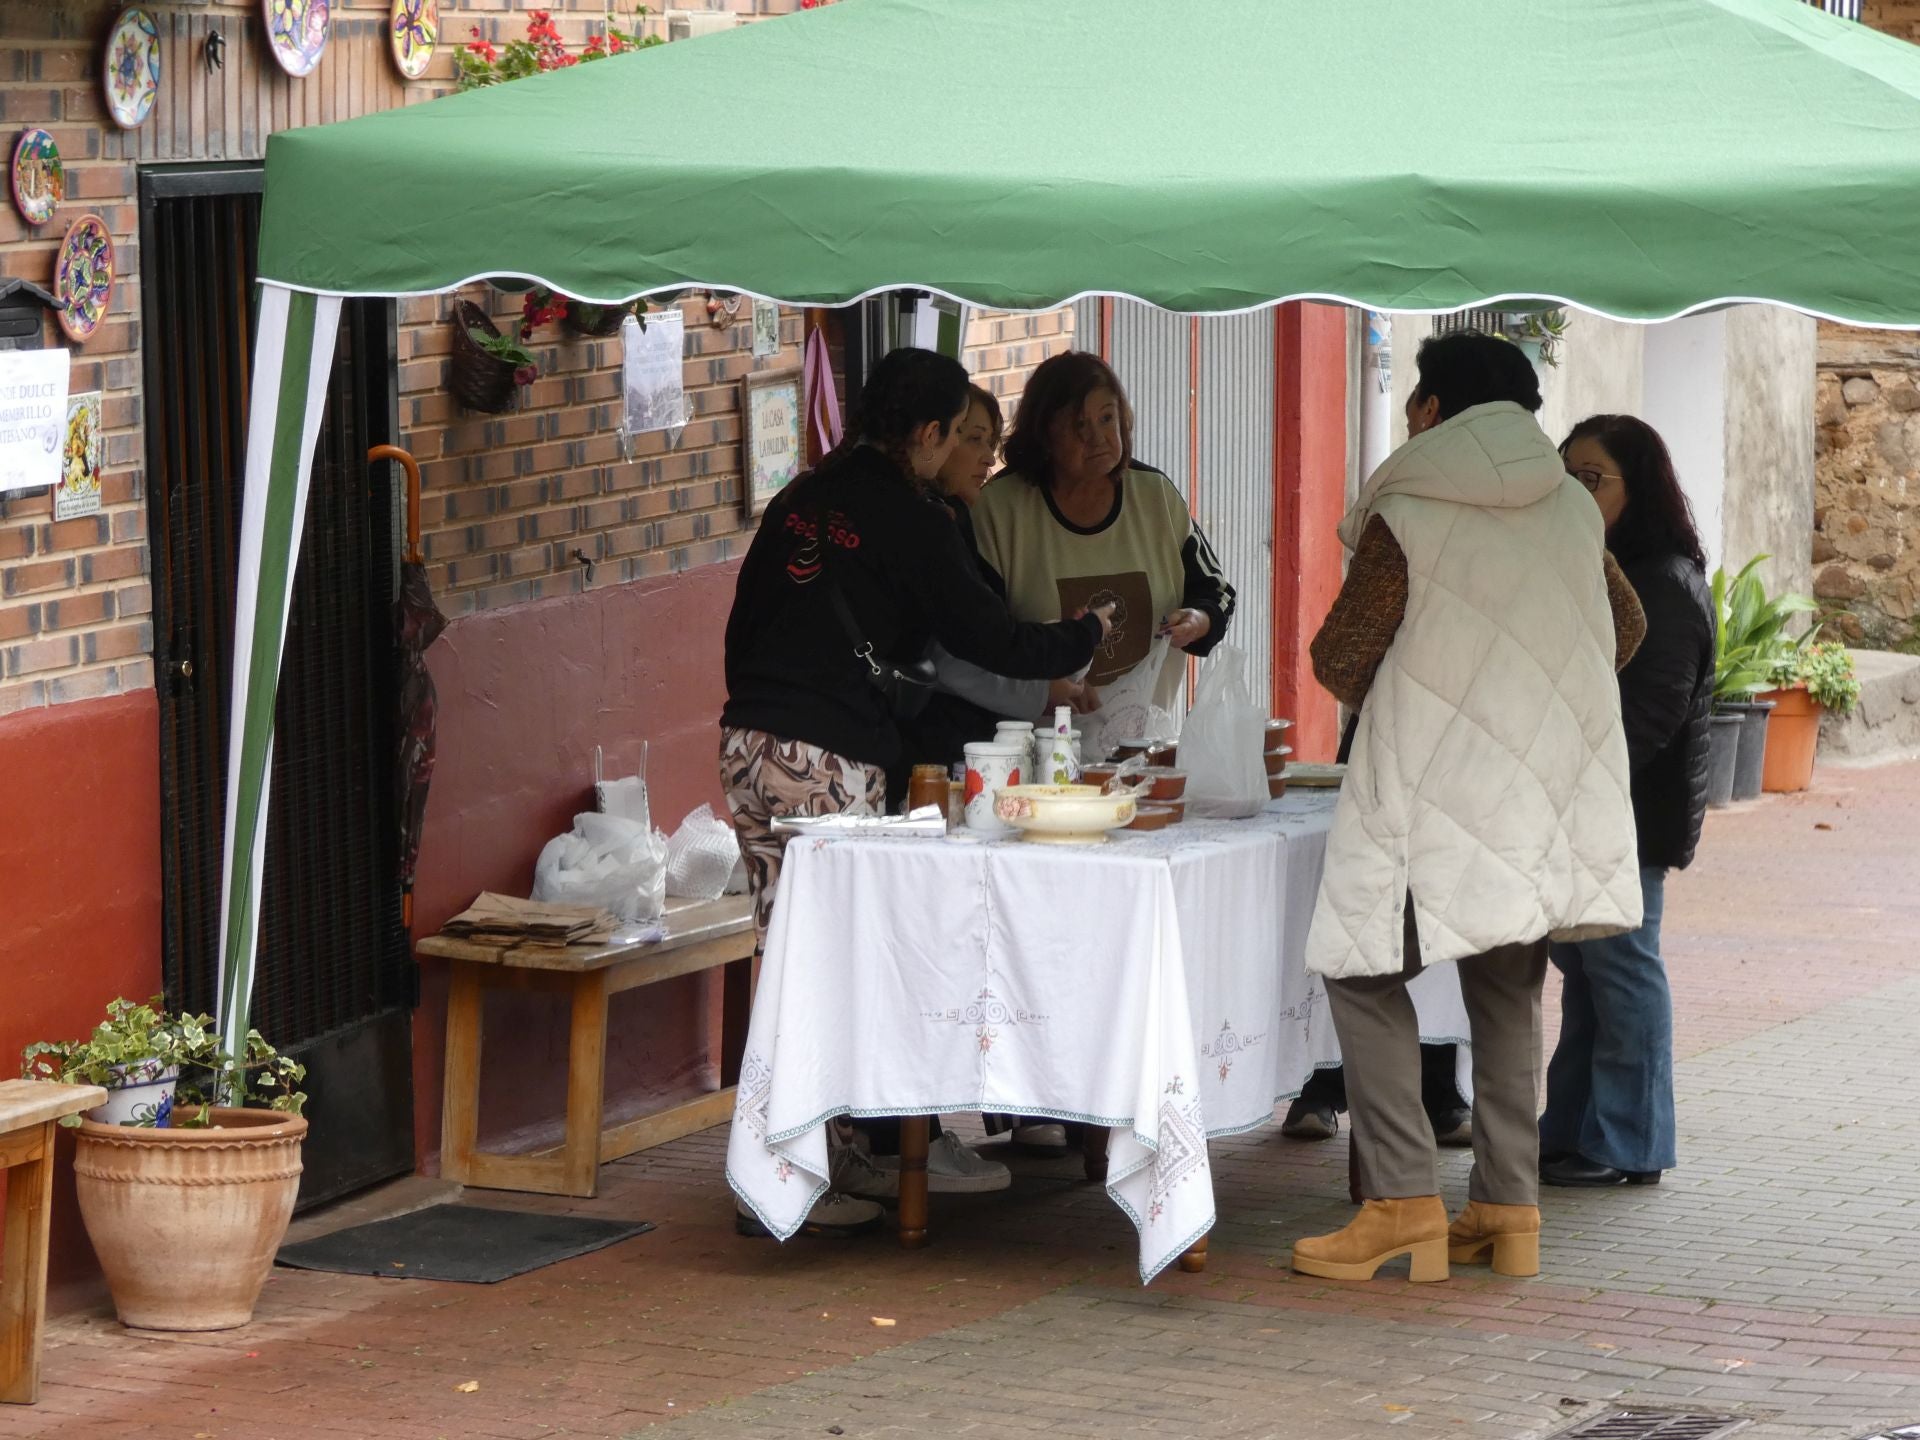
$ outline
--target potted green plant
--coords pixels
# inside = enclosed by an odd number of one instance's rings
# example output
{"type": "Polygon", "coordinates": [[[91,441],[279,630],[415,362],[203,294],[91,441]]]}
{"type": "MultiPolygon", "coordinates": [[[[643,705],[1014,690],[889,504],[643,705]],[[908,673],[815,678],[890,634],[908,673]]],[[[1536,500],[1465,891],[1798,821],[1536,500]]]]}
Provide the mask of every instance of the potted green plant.
{"type": "Polygon", "coordinates": [[[500,413],[511,408],[519,387],[530,383],[539,376],[537,362],[518,337],[503,335],[482,307],[464,298],[455,303],[451,317],[453,339],[450,357],[450,388],[466,408],[484,413],[500,413]]]}
{"type": "Polygon", "coordinates": [[[1736,799],[1752,799],[1760,795],[1772,701],[1756,694],[1770,685],[1774,664],[1795,644],[1785,631],[1795,616],[1815,609],[1811,599],[1794,593],[1768,596],[1757,569],[1769,556],[1754,556],[1731,579],[1721,567],[1711,579],[1716,619],[1714,715],[1710,735],[1709,804],[1725,804],[1736,799]]]}
{"type": "Polygon", "coordinates": [[[1774,719],[1765,760],[1763,787],[1767,792],[1791,792],[1806,789],[1811,782],[1822,715],[1828,710],[1847,715],[1857,706],[1861,692],[1851,653],[1842,643],[1817,641],[1818,628],[1774,660],[1768,678],[1773,687],[1760,697],[1774,702],[1774,719]]]}
{"type": "Polygon", "coordinates": [[[225,1329],[247,1324],[291,1216],[301,1172],[305,1094],[297,1089],[305,1067],[279,1054],[254,1030],[239,1047],[225,1046],[208,1016],[164,1013],[159,998],[145,1005],[114,1000],[105,1021],[86,1039],[33,1044],[23,1054],[23,1072],[28,1078],[104,1084],[112,1091],[138,1090],[156,1063],[177,1075],[170,1101],[136,1102],[119,1121],[108,1118],[113,1102],[69,1123],[77,1125],[75,1172],[83,1220],[124,1325],[169,1331],[225,1329]]]}

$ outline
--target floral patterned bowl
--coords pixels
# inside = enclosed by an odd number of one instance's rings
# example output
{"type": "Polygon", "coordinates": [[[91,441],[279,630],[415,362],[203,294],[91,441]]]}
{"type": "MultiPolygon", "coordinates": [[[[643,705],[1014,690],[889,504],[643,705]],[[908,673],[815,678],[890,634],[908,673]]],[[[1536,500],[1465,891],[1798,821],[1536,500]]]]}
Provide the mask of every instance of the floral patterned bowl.
{"type": "Polygon", "coordinates": [[[1096,844],[1105,842],[1108,831],[1124,828],[1134,820],[1138,804],[1132,795],[1105,796],[1097,785],[1024,785],[1001,788],[995,801],[995,815],[1022,832],[1022,838],[1039,843],[1066,844],[1096,844]]]}

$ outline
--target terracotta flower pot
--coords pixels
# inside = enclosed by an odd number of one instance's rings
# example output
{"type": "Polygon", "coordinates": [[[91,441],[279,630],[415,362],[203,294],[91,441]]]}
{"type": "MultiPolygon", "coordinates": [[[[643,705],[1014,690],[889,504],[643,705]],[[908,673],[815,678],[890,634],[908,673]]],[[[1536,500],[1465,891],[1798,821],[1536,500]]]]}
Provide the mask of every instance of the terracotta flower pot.
{"type": "Polygon", "coordinates": [[[83,1218],[123,1324],[144,1329],[190,1331],[232,1328],[247,1324],[291,1217],[299,1181],[306,1119],[268,1110],[215,1108],[207,1128],[137,1128],[82,1121],[77,1139],[75,1173],[83,1218]]]}
{"type": "Polygon", "coordinates": [[[1755,700],[1774,701],[1774,707],[1767,730],[1762,779],[1762,790],[1771,793],[1797,792],[1808,788],[1812,778],[1823,707],[1811,698],[1803,684],[1792,688],[1761,692],[1755,700]]]}

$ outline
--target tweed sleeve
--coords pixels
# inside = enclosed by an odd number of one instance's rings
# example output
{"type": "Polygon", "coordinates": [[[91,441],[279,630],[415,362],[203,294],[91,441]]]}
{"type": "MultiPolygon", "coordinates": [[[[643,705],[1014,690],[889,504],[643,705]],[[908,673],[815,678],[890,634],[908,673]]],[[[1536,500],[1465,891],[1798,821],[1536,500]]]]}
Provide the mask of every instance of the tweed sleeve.
{"type": "Polygon", "coordinates": [[[1407,559],[1384,520],[1376,516],[1364,528],[1339,594],[1310,647],[1314,675],[1325,688],[1350,709],[1359,709],[1406,613],[1409,591],[1407,559]]]}
{"type": "Polygon", "coordinates": [[[1639,648],[1647,633],[1647,621],[1638,595],[1609,550],[1603,555],[1609,605],[1613,616],[1616,643],[1615,672],[1625,668],[1639,648]]]}

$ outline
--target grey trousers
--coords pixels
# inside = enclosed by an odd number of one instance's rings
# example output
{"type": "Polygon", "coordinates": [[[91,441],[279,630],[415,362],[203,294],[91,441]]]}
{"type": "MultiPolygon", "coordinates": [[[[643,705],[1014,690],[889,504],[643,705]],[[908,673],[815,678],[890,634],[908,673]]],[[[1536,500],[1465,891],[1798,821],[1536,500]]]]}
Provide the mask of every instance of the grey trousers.
{"type": "MultiPolygon", "coordinates": [[[[1347,1092],[1362,1195],[1368,1198],[1405,1198],[1439,1193],[1435,1138],[1423,1106],[1418,1022],[1406,985],[1423,968],[1411,903],[1405,921],[1405,963],[1399,975],[1328,980],[1330,1008],[1344,1060],[1347,1092]]],[[[1533,943],[1507,946],[1457,961],[1472,1043],[1474,1165],[1469,1186],[1470,1199],[1499,1204],[1535,1205],[1538,1199],[1538,1088],[1542,1062],[1541,995],[1550,947],[1545,938],[1533,943]]]]}

